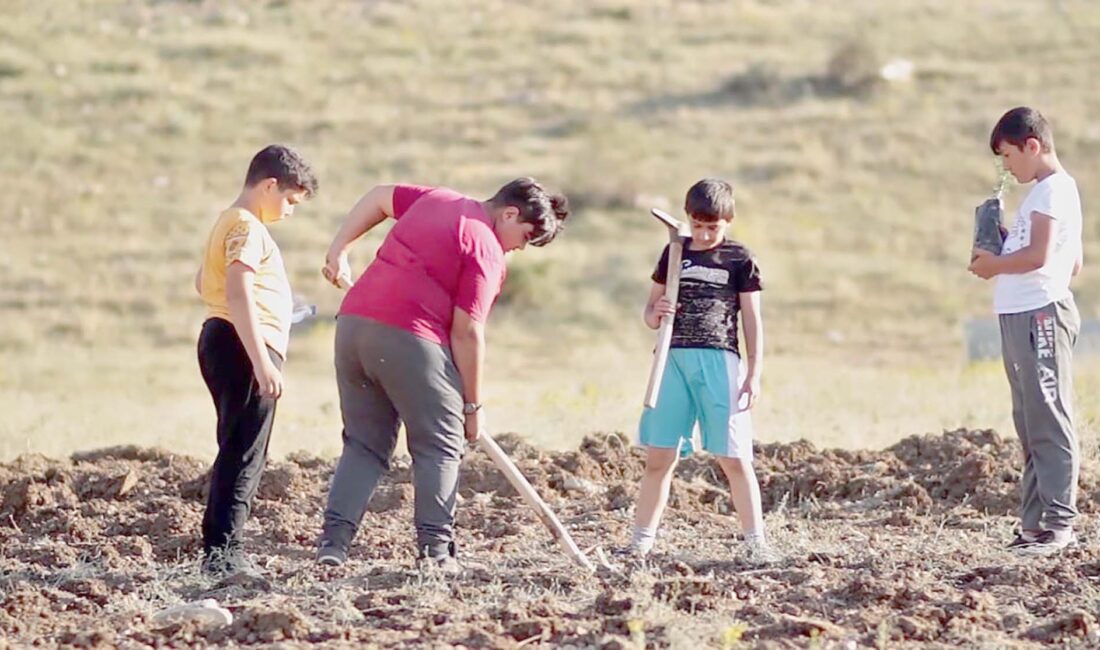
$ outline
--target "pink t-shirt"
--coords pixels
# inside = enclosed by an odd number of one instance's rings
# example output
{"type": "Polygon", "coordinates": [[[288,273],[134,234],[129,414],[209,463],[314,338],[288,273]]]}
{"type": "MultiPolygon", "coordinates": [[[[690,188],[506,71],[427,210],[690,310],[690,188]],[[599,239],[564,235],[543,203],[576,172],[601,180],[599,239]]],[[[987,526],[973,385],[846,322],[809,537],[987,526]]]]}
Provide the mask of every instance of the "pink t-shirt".
{"type": "Polygon", "coordinates": [[[449,346],[454,307],[458,307],[480,322],[485,322],[492,306],[502,287],[506,272],[504,251],[479,201],[445,188],[399,185],[394,188],[393,201],[395,224],[378,250],[375,258],[345,297],[339,313],[369,318],[410,332],[423,339],[449,346]]]}

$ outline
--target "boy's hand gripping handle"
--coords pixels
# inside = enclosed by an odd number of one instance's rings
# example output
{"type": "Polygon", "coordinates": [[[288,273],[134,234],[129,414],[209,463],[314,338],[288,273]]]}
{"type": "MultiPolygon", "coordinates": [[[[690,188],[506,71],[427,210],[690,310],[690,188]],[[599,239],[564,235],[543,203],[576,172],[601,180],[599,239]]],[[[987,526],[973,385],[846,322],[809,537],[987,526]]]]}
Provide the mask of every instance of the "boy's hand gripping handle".
{"type": "MultiPolygon", "coordinates": [[[[677,303],[682,256],[682,242],[680,234],[683,224],[659,209],[652,209],[651,213],[667,226],[670,240],[665,295],[666,299],[675,307],[677,303]]],[[[656,348],[645,396],[644,407],[655,408],[667,360],[675,316],[667,316],[662,318],[658,333],[656,348]]]]}

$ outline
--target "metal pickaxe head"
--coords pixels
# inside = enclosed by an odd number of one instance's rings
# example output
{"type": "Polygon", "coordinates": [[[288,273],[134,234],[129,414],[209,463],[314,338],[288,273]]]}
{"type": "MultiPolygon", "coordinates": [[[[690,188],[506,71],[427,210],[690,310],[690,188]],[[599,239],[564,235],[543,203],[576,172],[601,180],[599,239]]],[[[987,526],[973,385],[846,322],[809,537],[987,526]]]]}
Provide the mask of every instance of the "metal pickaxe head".
{"type": "Polygon", "coordinates": [[[651,208],[651,214],[664,224],[669,230],[670,241],[676,242],[679,237],[690,235],[690,231],[687,224],[676,219],[664,211],[657,208],[651,208]]]}

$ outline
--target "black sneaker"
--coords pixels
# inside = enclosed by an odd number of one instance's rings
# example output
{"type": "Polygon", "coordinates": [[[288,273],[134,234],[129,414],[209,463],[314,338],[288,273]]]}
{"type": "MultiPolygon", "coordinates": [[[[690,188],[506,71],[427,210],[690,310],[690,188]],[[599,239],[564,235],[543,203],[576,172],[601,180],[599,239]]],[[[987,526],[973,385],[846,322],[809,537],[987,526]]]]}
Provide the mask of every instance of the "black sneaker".
{"type": "Polygon", "coordinates": [[[324,538],[320,541],[317,552],[316,562],[321,565],[332,566],[336,567],[341,566],[347,561],[348,554],[348,550],[347,546],[332,539],[324,538]]]}
{"type": "Polygon", "coordinates": [[[1030,556],[1048,556],[1056,554],[1064,549],[1077,543],[1076,535],[1072,529],[1055,531],[1046,529],[1037,534],[1033,541],[1016,547],[1016,552],[1021,555],[1030,556]]]}
{"type": "Polygon", "coordinates": [[[1037,535],[1040,533],[1024,530],[1017,531],[1013,540],[1008,544],[1007,548],[1010,550],[1016,550],[1025,546],[1035,543],[1037,535]]]}

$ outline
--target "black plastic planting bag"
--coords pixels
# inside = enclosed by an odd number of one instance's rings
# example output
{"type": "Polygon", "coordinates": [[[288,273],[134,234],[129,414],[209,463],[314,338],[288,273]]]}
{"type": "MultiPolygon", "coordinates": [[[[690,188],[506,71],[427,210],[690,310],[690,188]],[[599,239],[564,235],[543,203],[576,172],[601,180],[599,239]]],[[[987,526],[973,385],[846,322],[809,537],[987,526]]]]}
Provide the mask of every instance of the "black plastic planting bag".
{"type": "Polygon", "coordinates": [[[1000,196],[995,196],[988,199],[975,209],[974,247],[988,251],[996,255],[1001,253],[1007,231],[1003,223],[1003,204],[1000,196]]]}

